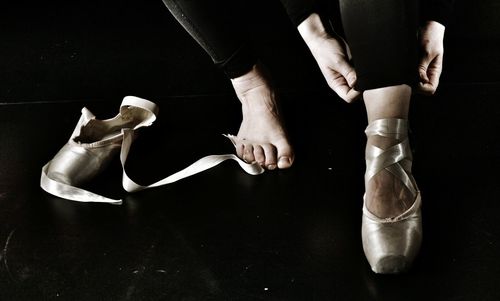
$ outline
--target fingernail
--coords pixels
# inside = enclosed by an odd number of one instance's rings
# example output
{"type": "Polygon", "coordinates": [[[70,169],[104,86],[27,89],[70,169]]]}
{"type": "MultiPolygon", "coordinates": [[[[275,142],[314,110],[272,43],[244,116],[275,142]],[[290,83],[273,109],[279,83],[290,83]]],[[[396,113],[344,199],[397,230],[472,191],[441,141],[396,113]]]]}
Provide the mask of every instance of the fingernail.
{"type": "Polygon", "coordinates": [[[276,167],[276,165],[275,164],[271,164],[266,167],[270,170],[274,170],[276,167]]]}
{"type": "Polygon", "coordinates": [[[356,80],[356,76],[353,75],[352,77],[351,75],[348,83],[351,88],[353,87],[356,80]]]}

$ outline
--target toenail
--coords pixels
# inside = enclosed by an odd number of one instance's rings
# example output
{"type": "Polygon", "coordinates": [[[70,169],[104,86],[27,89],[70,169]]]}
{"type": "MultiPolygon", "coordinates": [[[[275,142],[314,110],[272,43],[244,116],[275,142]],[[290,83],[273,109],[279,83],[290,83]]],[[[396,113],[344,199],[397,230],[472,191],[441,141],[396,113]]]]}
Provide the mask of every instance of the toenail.
{"type": "Polygon", "coordinates": [[[275,164],[271,164],[266,167],[270,170],[272,170],[276,168],[276,165],[275,164]]]}
{"type": "Polygon", "coordinates": [[[279,159],[278,166],[289,165],[291,162],[290,158],[285,156],[284,156],[279,159]]]}

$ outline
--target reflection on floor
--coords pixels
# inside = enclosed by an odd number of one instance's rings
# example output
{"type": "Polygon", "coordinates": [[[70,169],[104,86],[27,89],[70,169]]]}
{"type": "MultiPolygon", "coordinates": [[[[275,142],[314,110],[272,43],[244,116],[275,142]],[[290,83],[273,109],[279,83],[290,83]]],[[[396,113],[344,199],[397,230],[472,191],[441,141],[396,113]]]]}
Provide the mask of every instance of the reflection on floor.
{"type": "MultiPolygon", "coordinates": [[[[242,172],[235,163],[225,163],[213,169],[169,186],[132,194],[125,193],[120,186],[120,165],[115,161],[105,173],[88,185],[91,189],[112,197],[124,197],[123,206],[76,203],[56,198],[42,191],[38,185],[41,166],[53,156],[70,135],[84,104],[101,119],[116,114],[120,101],[13,104],[0,106],[0,300],[389,300],[499,300],[498,277],[500,273],[499,244],[500,226],[497,220],[499,186],[495,174],[499,163],[498,120],[498,89],[493,86],[444,85],[434,100],[415,96],[412,111],[412,144],[415,153],[414,174],[424,194],[424,243],[420,255],[409,273],[398,276],[377,276],[371,272],[362,252],[360,240],[360,221],[364,166],[363,158],[365,117],[362,103],[347,105],[330,95],[283,95],[284,112],[298,156],[293,169],[251,176],[242,172]]],[[[232,146],[219,134],[237,131],[239,115],[237,102],[232,96],[179,98],[155,100],[160,104],[160,117],[154,126],[143,131],[136,142],[127,167],[132,177],[146,185],[206,154],[232,152],[232,146]]]]}

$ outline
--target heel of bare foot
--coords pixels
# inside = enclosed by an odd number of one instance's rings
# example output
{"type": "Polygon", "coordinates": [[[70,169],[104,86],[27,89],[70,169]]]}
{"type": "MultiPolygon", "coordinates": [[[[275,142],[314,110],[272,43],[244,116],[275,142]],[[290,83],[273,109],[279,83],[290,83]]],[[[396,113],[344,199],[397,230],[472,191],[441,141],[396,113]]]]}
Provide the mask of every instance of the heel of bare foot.
{"type": "Polygon", "coordinates": [[[231,79],[232,84],[238,98],[242,105],[242,113],[243,119],[239,130],[233,142],[235,144],[237,155],[244,160],[250,163],[256,162],[270,170],[277,168],[289,168],[293,164],[294,158],[294,153],[286,133],[279,110],[276,95],[267,75],[262,65],[256,64],[249,72],[244,75],[237,78],[231,79]]]}

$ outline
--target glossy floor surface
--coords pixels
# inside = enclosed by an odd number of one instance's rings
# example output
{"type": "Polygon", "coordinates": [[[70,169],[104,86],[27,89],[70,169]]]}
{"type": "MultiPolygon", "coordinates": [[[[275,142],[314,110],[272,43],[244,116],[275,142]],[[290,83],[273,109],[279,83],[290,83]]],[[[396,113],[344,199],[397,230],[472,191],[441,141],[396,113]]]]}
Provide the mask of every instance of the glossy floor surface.
{"type": "MultiPolygon", "coordinates": [[[[251,176],[242,172],[235,163],[225,163],[213,169],[169,186],[132,194],[124,193],[120,186],[120,166],[116,161],[87,187],[102,194],[125,199],[122,206],[76,203],[51,196],[38,188],[40,169],[67,140],[84,105],[102,119],[116,114],[120,101],[43,103],[2,105],[0,112],[0,167],[0,300],[391,300],[499,300],[498,277],[500,273],[500,235],[497,169],[499,165],[498,118],[500,112],[498,87],[444,85],[434,100],[415,97],[412,109],[412,143],[415,153],[415,175],[423,192],[424,208],[424,242],[420,255],[409,273],[397,276],[378,276],[371,272],[363,254],[360,241],[360,219],[363,190],[363,151],[365,118],[362,104],[347,105],[328,95],[287,95],[283,97],[284,112],[297,153],[296,165],[291,169],[251,176]]],[[[150,183],[207,154],[232,152],[232,145],[219,134],[237,131],[239,110],[235,97],[160,98],[160,117],[153,127],[144,130],[134,145],[128,166],[131,176],[142,183],[150,183]]]]}
{"type": "Polygon", "coordinates": [[[160,107],[160,117],[151,128],[141,130],[126,164],[129,175],[141,184],[151,183],[184,167],[204,155],[234,152],[233,147],[221,134],[237,132],[241,112],[228,80],[169,14],[161,1],[113,0],[36,1],[24,0],[3,3],[0,12],[0,229],[0,300],[438,300],[500,300],[500,184],[500,143],[498,139],[500,111],[500,6],[496,1],[458,2],[453,24],[447,28],[444,72],[440,89],[434,98],[414,97],[411,110],[411,142],[414,153],[414,172],[423,196],[424,238],[421,252],[410,272],[395,277],[372,274],[361,248],[361,216],[366,118],[362,102],[346,105],[328,89],[314,61],[277,1],[255,0],[249,14],[259,17],[252,30],[262,61],[269,67],[280,93],[284,115],[297,155],[293,169],[248,176],[233,161],[165,187],[127,195],[121,187],[121,166],[117,160],[85,188],[115,198],[124,198],[121,206],[76,203],[51,196],[39,188],[41,168],[68,140],[84,105],[100,118],[116,116],[122,96],[134,95],[155,101],[160,107]]]}

